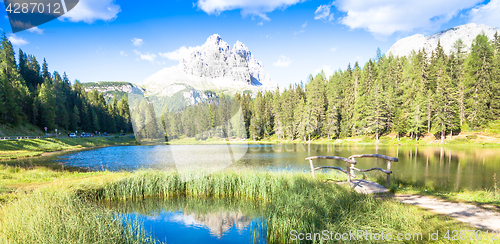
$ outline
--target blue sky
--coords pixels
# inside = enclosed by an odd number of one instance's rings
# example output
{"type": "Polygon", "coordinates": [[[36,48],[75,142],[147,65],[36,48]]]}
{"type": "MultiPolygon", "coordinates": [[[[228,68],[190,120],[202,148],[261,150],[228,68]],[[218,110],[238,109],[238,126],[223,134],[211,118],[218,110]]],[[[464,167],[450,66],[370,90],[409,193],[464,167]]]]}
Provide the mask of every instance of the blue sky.
{"type": "Polygon", "coordinates": [[[500,27],[500,0],[483,1],[448,0],[444,1],[428,0],[383,0],[379,1],[365,0],[308,1],[294,0],[192,0],[146,1],[146,5],[138,1],[80,0],[79,4],[64,16],[35,28],[13,34],[5,10],[1,8],[0,28],[5,31],[14,45],[17,54],[19,47],[26,53],[35,55],[41,63],[45,57],[51,71],[67,72],[71,80],[78,79],[83,82],[96,81],[124,81],[140,84],[149,76],[165,67],[177,65],[179,54],[191,47],[202,45],[211,34],[218,34],[232,46],[238,40],[245,44],[258,60],[262,62],[266,70],[281,87],[293,83],[297,83],[322,69],[329,73],[334,70],[343,69],[357,61],[363,64],[375,55],[378,47],[384,54],[398,39],[415,34],[429,35],[441,30],[468,23],[486,24],[492,27],[500,27]]]}

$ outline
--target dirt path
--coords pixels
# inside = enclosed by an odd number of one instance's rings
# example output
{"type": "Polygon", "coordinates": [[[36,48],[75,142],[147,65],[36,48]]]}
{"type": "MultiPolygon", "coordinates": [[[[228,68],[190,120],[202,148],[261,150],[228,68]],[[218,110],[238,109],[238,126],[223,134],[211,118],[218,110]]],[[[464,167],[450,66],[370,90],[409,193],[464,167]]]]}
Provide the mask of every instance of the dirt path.
{"type": "Polygon", "coordinates": [[[402,194],[393,195],[391,194],[374,194],[375,193],[388,193],[387,189],[378,183],[366,180],[354,180],[353,183],[354,188],[357,192],[365,194],[373,194],[374,198],[383,199],[393,199],[405,204],[411,204],[431,211],[440,214],[445,214],[459,221],[467,223],[476,228],[500,231],[500,213],[494,211],[481,208],[471,204],[457,203],[450,202],[431,197],[418,195],[402,194]]]}
{"type": "Polygon", "coordinates": [[[402,203],[415,205],[439,214],[445,214],[454,218],[459,221],[467,223],[474,227],[484,229],[500,231],[500,213],[493,211],[484,209],[470,204],[458,203],[454,203],[430,197],[417,195],[410,195],[403,194],[399,195],[395,195],[392,197],[402,203]]]}

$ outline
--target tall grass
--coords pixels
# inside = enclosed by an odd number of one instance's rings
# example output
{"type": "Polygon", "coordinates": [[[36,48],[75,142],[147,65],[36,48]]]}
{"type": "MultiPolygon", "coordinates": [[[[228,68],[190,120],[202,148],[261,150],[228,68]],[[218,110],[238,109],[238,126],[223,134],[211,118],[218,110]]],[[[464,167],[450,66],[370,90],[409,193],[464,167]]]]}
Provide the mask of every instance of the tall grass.
{"type": "MultiPolygon", "coordinates": [[[[429,231],[450,229],[463,230],[470,228],[449,219],[430,214],[411,206],[405,206],[392,201],[382,201],[374,199],[370,196],[359,194],[349,188],[314,179],[308,173],[294,172],[266,172],[250,170],[220,172],[189,182],[182,182],[177,172],[167,171],[143,170],[132,173],[120,173],[102,172],[98,175],[69,183],[56,182],[50,187],[46,187],[5,203],[0,210],[0,243],[147,243],[152,241],[136,221],[124,218],[119,212],[126,212],[121,203],[128,201],[163,202],[169,204],[174,199],[186,199],[185,206],[203,205],[205,201],[234,199],[240,203],[244,202],[253,214],[259,215],[262,222],[260,226],[266,229],[266,240],[271,243],[292,243],[290,231],[306,232],[320,232],[324,230],[341,233],[360,230],[376,233],[411,233],[420,232],[425,234],[429,231]],[[104,208],[102,204],[118,206],[114,208],[104,208]],[[200,200],[199,204],[190,204],[192,199],[200,200]]],[[[351,242],[370,242],[370,240],[355,240],[351,242]]],[[[325,178],[324,174],[318,173],[318,179],[325,178]]],[[[325,241],[316,239],[317,244],[325,241]]],[[[210,211],[199,208],[197,211],[210,211]]]]}
{"type": "Polygon", "coordinates": [[[49,244],[58,243],[154,243],[138,223],[103,208],[93,206],[65,192],[60,192],[44,190],[36,192],[2,207],[0,211],[2,216],[0,223],[1,230],[0,243],[45,243],[49,244]]]}
{"type": "MultiPolygon", "coordinates": [[[[200,179],[184,183],[180,181],[179,176],[176,172],[140,171],[121,179],[102,185],[85,185],[76,190],[77,195],[85,199],[111,201],[148,199],[153,197],[167,199],[174,196],[196,198],[231,198],[244,199],[258,203],[264,206],[261,213],[262,219],[267,227],[267,240],[271,242],[288,243],[292,242],[290,234],[293,229],[299,232],[319,232],[326,230],[336,233],[347,233],[351,231],[362,230],[375,233],[385,232],[400,233],[412,233],[417,232],[426,233],[430,230],[449,228],[462,229],[464,225],[445,221],[441,218],[430,214],[423,214],[420,210],[390,201],[381,201],[374,199],[370,196],[359,194],[348,188],[312,179],[308,173],[245,171],[233,171],[217,173],[200,179]]],[[[368,240],[359,240],[360,243],[368,240]]]]}

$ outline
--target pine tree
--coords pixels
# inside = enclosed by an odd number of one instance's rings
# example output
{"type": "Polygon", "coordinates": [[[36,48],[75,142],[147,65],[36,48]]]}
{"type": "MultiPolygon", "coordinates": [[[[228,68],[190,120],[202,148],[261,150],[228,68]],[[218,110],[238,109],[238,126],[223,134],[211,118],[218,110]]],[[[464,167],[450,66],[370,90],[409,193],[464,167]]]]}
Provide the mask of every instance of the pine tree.
{"type": "Polygon", "coordinates": [[[29,91],[25,84],[23,79],[19,73],[16,65],[15,56],[11,42],[8,39],[4,33],[1,43],[0,62],[0,77],[3,81],[3,90],[4,94],[3,101],[6,107],[7,112],[4,116],[4,121],[13,125],[19,125],[26,121],[26,112],[28,112],[29,100],[29,91]]]}
{"type": "Polygon", "coordinates": [[[42,67],[42,71],[41,76],[44,81],[47,80],[51,80],[51,78],[52,78],[48,69],[48,65],[45,59],[44,59],[42,67]]]}
{"type": "Polygon", "coordinates": [[[466,95],[466,88],[464,68],[464,64],[466,53],[466,47],[462,40],[458,39],[453,45],[453,50],[450,56],[451,64],[451,79],[454,80],[457,84],[456,90],[457,94],[457,105],[459,110],[460,126],[464,125],[465,119],[466,95]]]}
{"type": "Polygon", "coordinates": [[[37,98],[40,104],[41,124],[42,127],[47,127],[51,130],[56,129],[56,125],[55,121],[56,117],[56,102],[54,94],[53,87],[51,83],[47,81],[42,84],[37,98]]]}
{"type": "Polygon", "coordinates": [[[326,112],[325,82],[324,74],[319,73],[306,87],[306,102],[308,110],[307,121],[308,119],[307,126],[308,135],[310,138],[312,133],[315,136],[321,136],[321,132],[322,124],[324,120],[326,112]]]}
{"type": "Polygon", "coordinates": [[[445,137],[445,132],[452,129],[454,125],[455,109],[455,102],[453,90],[451,79],[447,73],[446,68],[444,63],[445,61],[439,58],[436,64],[437,73],[436,80],[436,93],[433,98],[434,106],[433,110],[434,112],[434,119],[433,119],[436,131],[441,133],[441,141],[442,143],[445,137]]]}
{"type": "Polygon", "coordinates": [[[7,122],[7,110],[6,99],[7,101],[6,94],[6,79],[4,76],[0,76],[0,123],[4,123],[7,122]]]}
{"type": "Polygon", "coordinates": [[[494,50],[494,58],[493,71],[491,81],[491,99],[490,120],[496,120],[500,119],[500,35],[496,32],[492,41],[493,46],[494,50]]]}
{"type": "Polygon", "coordinates": [[[471,49],[471,51],[466,62],[466,88],[468,111],[466,111],[468,120],[472,128],[478,128],[486,125],[487,120],[490,115],[491,103],[491,81],[493,73],[493,49],[486,35],[480,33],[474,40],[471,49]]]}
{"type": "Polygon", "coordinates": [[[80,122],[80,115],[78,107],[75,105],[74,104],[70,128],[71,131],[77,130],[79,128],[78,125],[80,122]]]}
{"type": "Polygon", "coordinates": [[[380,135],[384,132],[383,130],[387,122],[387,105],[384,99],[385,93],[382,88],[381,82],[378,78],[373,85],[373,89],[369,96],[369,101],[368,105],[369,111],[367,111],[367,115],[366,119],[367,123],[367,129],[369,133],[375,133],[376,137],[376,141],[378,144],[380,135]]]}

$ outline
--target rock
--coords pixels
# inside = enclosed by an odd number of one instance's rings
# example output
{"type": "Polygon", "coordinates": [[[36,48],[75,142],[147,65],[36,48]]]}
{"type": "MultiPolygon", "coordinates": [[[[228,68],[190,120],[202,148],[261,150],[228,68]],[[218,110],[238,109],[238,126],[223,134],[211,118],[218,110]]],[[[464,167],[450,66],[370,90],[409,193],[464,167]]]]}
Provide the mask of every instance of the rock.
{"type": "Polygon", "coordinates": [[[187,57],[180,60],[179,65],[162,69],[146,79],[144,86],[148,95],[161,96],[172,96],[178,92],[183,91],[185,98],[195,103],[204,99],[203,93],[206,91],[223,91],[229,94],[248,90],[255,94],[259,91],[274,90],[277,86],[265,70],[262,64],[256,59],[245,45],[238,40],[232,49],[229,44],[222,40],[219,35],[215,34],[208,38],[204,44],[195,48],[195,50],[187,57]],[[194,96],[188,98],[185,89],[188,87],[193,88],[191,95],[194,96]]]}
{"type": "Polygon", "coordinates": [[[418,34],[404,38],[399,40],[391,47],[387,53],[391,53],[395,56],[406,56],[410,54],[412,50],[418,51],[423,48],[429,55],[437,46],[438,40],[440,40],[445,53],[449,54],[453,48],[453,44],[459,39],[462,39],[468,50],[476,36],[484,32],[491,41],[496,31],[500,32],[500,28],[493,28],[483,24],[479,25],[472,23],[469,24],[463,25],[442,31],[431,36],[425,37],[424,35],[418,34]]]}

